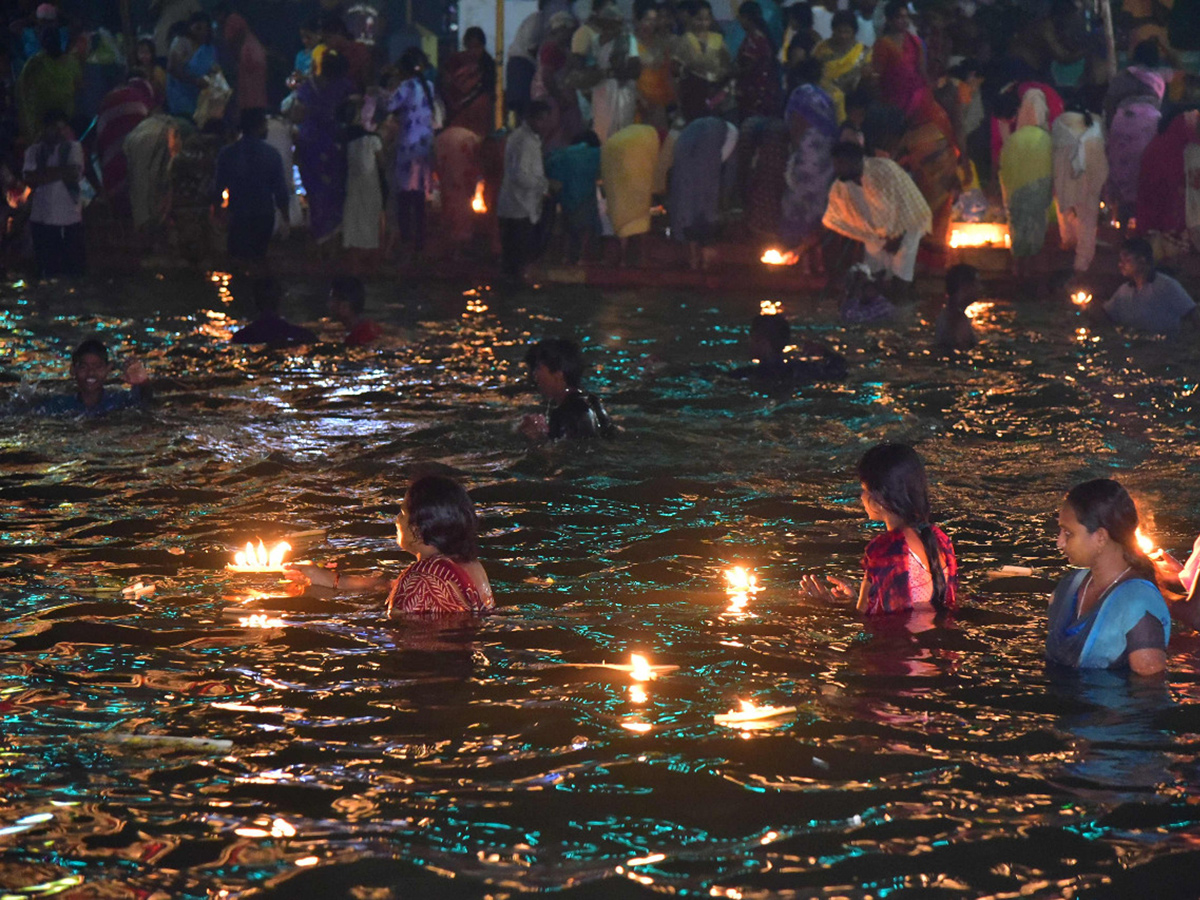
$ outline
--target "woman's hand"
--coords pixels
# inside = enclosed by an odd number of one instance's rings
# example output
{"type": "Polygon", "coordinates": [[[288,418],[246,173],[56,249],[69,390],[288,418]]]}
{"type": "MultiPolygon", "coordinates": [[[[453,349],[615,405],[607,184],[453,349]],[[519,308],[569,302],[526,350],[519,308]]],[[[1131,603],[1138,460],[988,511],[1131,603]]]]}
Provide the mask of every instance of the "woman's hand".
{"type": "Polygon", "coordinates": [[[336,571],[320,566],[303,564],[305,565],[291,565],[284,569],[283,576],[286,580],[314,586],[333,589],[336,585],[336,571]]]}
{"type": "Polygon", "coordinates": [[[139,359],[135,357],[129,357],[124,365],[122,377],[126,384],[132,386],[145,385],[149,380],[149,374],[143,362],[139,359]]]}
{"type": "Polygon", "coordinates": [[[545,415],[539,413],[525,415],[518,427],[518,431],[532,442],[541,442],[547,440],[549,436],[549,427],[545,415]]]}
{"type": "Polygon", "coordinates": [[[801,594],[813,597],[827,603],[842,604],[851,602],[855,596],[854,586],[844,580],[833,576],[828,577],[823,583],[816,575],[806,575],[802,577],[800,590],[801,594]]]}

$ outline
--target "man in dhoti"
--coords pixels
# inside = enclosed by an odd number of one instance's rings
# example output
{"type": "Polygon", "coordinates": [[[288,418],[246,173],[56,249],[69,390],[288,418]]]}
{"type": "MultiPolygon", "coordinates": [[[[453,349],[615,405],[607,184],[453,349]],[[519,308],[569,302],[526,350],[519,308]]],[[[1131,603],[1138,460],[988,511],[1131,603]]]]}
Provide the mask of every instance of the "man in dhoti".
{"type": "Polygon", "coordinates": [[[865,263],[874,275],[881,272],[910,284],[913,280],[916,258],[921,237],[931,231],[932,217],[931,210],[912,178],[893,160],[882,158],[865,158],[863,149],[858,143],[842,142],[834,146],[832,153],[836,179],[831,186],[823,222],[826,228],[865,245],[865,263]]]}

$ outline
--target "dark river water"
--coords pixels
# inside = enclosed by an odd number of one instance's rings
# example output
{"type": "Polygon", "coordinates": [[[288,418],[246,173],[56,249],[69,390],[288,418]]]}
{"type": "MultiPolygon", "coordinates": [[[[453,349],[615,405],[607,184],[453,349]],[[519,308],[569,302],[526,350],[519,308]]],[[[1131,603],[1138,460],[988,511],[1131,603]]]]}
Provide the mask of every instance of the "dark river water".
{"type": "MultiPolygon", "coordinates": [[[[981,347],[957,358],[931,351],[931,302],[884,327],[843,328],[829,298],[780,296],[800,335],[833,342],[851,363],[846,382],[761,393],[716,374],[744,360],[747,325],[764,297],[558,287],[515,293],[371,285],[368,306],[392,331],[388,348],[347,354],[334,342],[303,352],[245,350],[225,341],[246,314],[217,275],[0,288],[0,603],[0,898],[500,897],[553,889],[569,897],[1197,897],[1200,865],[1200,701],[1193,635],[1173,635],[1166,683],[1048,672],[1042,661],[1047,594],[1063,570],[1052,523],[1063,491],[1084,477],[1117,476],[1138,496],[1156,541],[1185,555],[1200,524],[1196,485],[1200,351],[1193,342],[1142,340],[1087,330],[1073,307],[999,298],[980,313],[981,347]],[[477,625],[386,622],[378,596],[302,596],[274,579],[225,572],[236,544],[315,530],[297,554],[353,571],[404,566],[391,523],[410,477],[434,467],[464,479],[483,517],[483,553],[500,609],[477,625]],[[797,595],[805,571],[854,577],[871,530],[859,507],[854,461],[881,439],[915,442],[929,466],[936,515],[956,543],[968,601],[952,621],[864,620],[797,595]],[[541,404],[522,379],[525,345],[550,334],[583,341],[597,389],[625,431],[616,442],[529,451],[512,425],[541,404]],[[156,379],[157,404],[97,421],[46,420],[20,412],[39,395],[66,389],[66,354],[91,333],[146,360],[156,379]],[[796,710],[754,730],[713,721],[745,700],[796,710]],[[734,563],[753,567],[763,590],[733,609],[721,574],[734,563]],[[629,664],[632,652],[676,669],[642,685],[605,663],[629,664]],[[994,580],[987,573],[1005,564],[1035,568],[1035,576],[994,580]],[[119,589],[138,579],[156,585],[151,596],[123,597],[119,589]]],[[[320,318],[323,284],[288,284],[291,318],[320,318]]]]}

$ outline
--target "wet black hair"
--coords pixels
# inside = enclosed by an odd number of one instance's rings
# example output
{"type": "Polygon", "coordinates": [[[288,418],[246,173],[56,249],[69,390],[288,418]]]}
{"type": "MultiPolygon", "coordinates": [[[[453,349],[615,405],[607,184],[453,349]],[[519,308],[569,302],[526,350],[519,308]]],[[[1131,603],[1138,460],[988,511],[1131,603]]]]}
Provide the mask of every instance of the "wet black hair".
{"type": "Polygon", "coordinates": [[[578,345],[573,341],[562,338],[548,338],[537,342],[526,352],[525,361],[531,376],[539,364],[543,364],[550,372],[561,372],[568,388],[579,388],[584,370],[584,364],[578,345]]]}
{"type": "Polygon", "coordinates": [[[89,338],[81,342],[72,353],[72,365],[79,364],[84,356],[93,355],[102,359],[106,365],[109,361],[109,357],[107,349],[103,342],[96,338],[89,338]]]}
{"type": "Polygon", "coordinates": [[[954,297],[966,285],[978,280],[978,270],[972,265],[962,263],[951,266],[947,269],[945,279],[945,288],[947,296],[954,297]]]}
{"type": "Polygon", "coordinates": [[[840,10],[833,15],[831,22],[831,28],[835,30],[841,26],[846,26],[852,28],[857,34],[858,24],[857,14],[854,11],[848,10],[840,10]]]}
{"type": "Polygon", "coordinates": [[[415,479],[406,492],[403,503],[409,526],[421,542],[432,546],[451,559],[467,562],[478,559],[478,519],[472,503],[465,489],[455,479],[442,475],[428,475],[415,479]]]}
{"type": "Polygon", "coordinates": [[[465,32],[462,40],[464,47],[468,40],[477,39],[486,49],[486,35],[482,28],[478,26],[471,26],[465,32]]]}
{"type": "Polygon", "coordinates": [[[268,276],[262,276],[254,279],[251,285],[251,291],[254,307],[260,315],[267,313],[277,313],[281,306],[283,295],[282,287],[276,278],[268,276]]]}
{"type": "Polygon", "coordinates": [[[1160,50],[1158,40],[1151,38],[1140,42],[1133,48],[1131,63],[1148,68],[1157,68],[1160,64],[1160,50]]]}
{"type": "Polygon", "coordinates": [[[766,341],[774,354],[782,354],[790,339],[791,331],[789,322],[783,315],[773,314],[759,314],[751,325],[750,338],[760,337],[766,341]]]}
{"type": "Polygon", "coordinates": [[[244,134],[255,134],[267,125],[268,116],[266,108],[260,107],[248,107],[240,110],[239,119],[239,130],[244,134]]]}
{"type": "Polygon", "coordinates": [[[1095,479],[1076,485],[1066,494],[1065,503],[1070,506],[1080,523],[1091,533],[1102,527],[1107,531],[1109,537],[1121,546],[1126,563],[1137,575],[1157,584],[1154,564],[1141,549],[1136,538],[1139,519],[1136,505],[1126,489],[1114,479],[1095,479]]]}
{"type": "Polygon", "coordinates": [[[1122,243],[1120,251],[1136,257],[1150,265],[1154,265],[1155,259],[1153,247],[1149,240],[1143,237],[1132,237],[1127,239],[1122,243]]]}
{"type": "Polygon", "coordinates": [[[362,281],[358,277],[341,275],[334,278],[331,283],[330,298],[347,302],[355,313],[361,313],[365,307],[365,288],[362,281]]]}
{"type": "Polygon", "coordinates": [[[883,443],[870,448],[860,460],[857,467],[858,477],[875,501],[901,520],[905,526],[915,529],[926,553],[933,587],[932,604],[940,611],[946,610],[947,582],[940,555],[937,540],[932,530],[926,473],[921,458],[911,446],[898,443],[883,443]]]}

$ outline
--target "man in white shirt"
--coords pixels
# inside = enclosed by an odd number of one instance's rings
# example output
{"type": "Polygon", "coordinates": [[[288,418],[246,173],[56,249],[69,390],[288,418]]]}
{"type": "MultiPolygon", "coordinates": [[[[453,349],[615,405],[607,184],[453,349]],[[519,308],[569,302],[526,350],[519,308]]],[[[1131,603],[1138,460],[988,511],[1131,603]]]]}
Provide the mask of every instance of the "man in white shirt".
{"type": "Polygon", "coordinates": [[[551,108],[545,101],[534,101],[529,104],[523,123],[508,137],[505,149],[504,173],[497,201],[497,212],[501,239],[502,269],[506,278],[524,279],[528,265],[538,256],[543,242],[538,225],[542,221],[543,206],[550,186],[544,168],[542,140],[551,123],[551,108]]]}
{"type": "Polygon", "coordinates": [[[30,224],[39,278],[84,274],[86,257],[80,193],[80,183],[84,169],[84,156],[80,143],[74,140],[65,114],[60,110],[50,110],[45,114],[42,138],[26,150],[22,176],[32,190],[30,224]]]}

